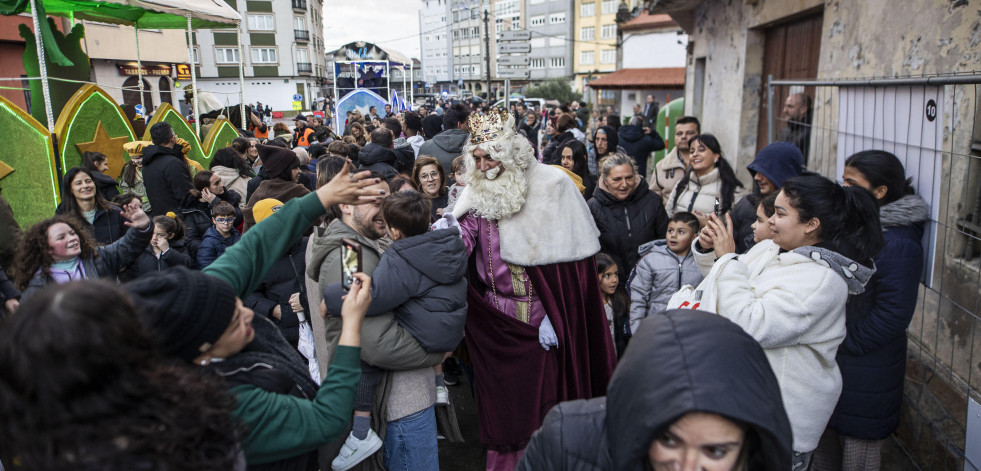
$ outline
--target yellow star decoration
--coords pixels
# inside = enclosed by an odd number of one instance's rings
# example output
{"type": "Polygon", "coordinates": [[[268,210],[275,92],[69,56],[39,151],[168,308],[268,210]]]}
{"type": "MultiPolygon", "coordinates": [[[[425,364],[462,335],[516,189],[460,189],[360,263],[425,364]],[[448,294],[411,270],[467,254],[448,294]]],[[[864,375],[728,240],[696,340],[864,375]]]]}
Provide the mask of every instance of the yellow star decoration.
{"type": "Polygon", "coordinates": [[[0,180],[1,180],[13,172],[14,172],[14,169],[4,162],[0,160],[0,180]]]}
{"type": "Polygon", "coordinates": [[[77,143],[76,146],[81,154],[88,152],[101,152],[107,156],[109,168],[106,174],[117,180],[126,161],[122,145],[129,141],[129,138],[125,136],[117,137],[109,137],[100,120],[97,124],[97,127],[91,142],[81,143],[77,143]]]}

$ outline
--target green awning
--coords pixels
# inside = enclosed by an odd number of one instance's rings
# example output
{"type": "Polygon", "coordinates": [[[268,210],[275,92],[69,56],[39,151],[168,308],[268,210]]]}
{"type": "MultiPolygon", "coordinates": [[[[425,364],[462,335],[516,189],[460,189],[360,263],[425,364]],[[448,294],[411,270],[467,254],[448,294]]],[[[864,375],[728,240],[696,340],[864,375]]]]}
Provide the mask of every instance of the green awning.
{"type": "Polygon", "coordinates": [[[192,28],[220,28],[234,26],[241,18],[237,11],[221,0],[151,0],[147,1],[135,0],[43,0],[43,7],[48,15],[67,17],[73,14],[74,18],[107,23],[134,26],[140,29],[187,29],[187,13],[192,16],[192,28]]]}

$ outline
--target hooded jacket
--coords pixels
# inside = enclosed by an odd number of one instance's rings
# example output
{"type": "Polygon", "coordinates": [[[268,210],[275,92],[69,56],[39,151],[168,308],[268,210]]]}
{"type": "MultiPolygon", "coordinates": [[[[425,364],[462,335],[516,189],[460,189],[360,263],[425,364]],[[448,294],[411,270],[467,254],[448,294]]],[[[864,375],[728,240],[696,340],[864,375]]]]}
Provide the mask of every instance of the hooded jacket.
{"type": "MultiPolygon", "coordinates": [[[[588,158],[587,162],[590,173],[599,176],[600,174],[598,167],[599,160],[608,155],[614,150],[619,151],[625,151],[619,147],[619,138],[616,129],[610,126],[601,126],[597,131],[602,130],[607,137],[608,144],[606,148],[610,150],[605,156],[598,156],[595,146],[590,146],[588,153],[588,158]]],[[[593,138],[593,142],[595,142],[595,132],[593,138]]]]}
{"type": "Polygon", "coordinates": [[[636,161],[638,169],[639,175],[647,175],[647,162],[651,153],[655,151],[663,150],[665,146],[663,139],[655,130],[651,129],[650,135],[645,133],[641,126],[627,125],[619,128],[618,132],[619,136],[619,146],[636,161]]]}
{"type": "Polygon", "coordinates": [[[218,175],[222,180],[223,185],[227,191],[232,191],[239,195],[239,208],[244,207],[246,202],[246,196],[248,193],[248,183],[251,179],[250,177],[241,175],[237,169],[216,165],[209,170],[218,175]]]}
{"type": "MultiPolygon", "coordinates": [[[[466,292],[467,282],[465,277],[468,261],[467,254],[458,227],[444,230],[433,231],[396,241],[382,256],[372,280],[372,301],[367,314],[372,317],[394,309],[395,320],[405,329],[429,352],[448,352],[456,349],[463,337],[467,308],[466,292]]],[[[324,297],[329,312],[340,312],[342,292],[341,284],[335,283],[325,289],[324,297]]]]}
{"type": "Polygon", "coordinates": [[[714,252],[701,253],[697,238],[693,243],[696,261],[707,278],[715,263],[715,274],[703,281],[699,288],[714,285],[716,306],[703,306],[736,323],[761,344],[780,384],[781,393],[793,430],[794,450],[801,453],[814,451],[837,402],[843,382],[834,356],[845,336],[845,304],[849,294],[861,293],[875,270],[826,248],[818,246],[803,246],[786,253],[770,239],[756,245],[744,255],[726,254],[716,260],[714,252]]]}
{"type": "Polygon", "coordinates": [[[560,403],[548,413],[541,428],[533,435],[517,468],[521,471],[546,471],[599,470],[644,471],[651,443],[688,412],[709,412],[746,424],[760,441],[748,458],[749,470],[784,471],[791,468],[791,431],[780,395],[779,386],[760,346],[737,325],[713,314],[686,310],[674,310],[642,322],[613,375],[606,397],[560,403]]]}
{"type": "Polygon", "coordinates": [[[846,336],[838,350],[836,359],[842,373],[843,391],[828,426],[842,435],[869,440],[880,440],[888,437],[898,427],[903,396],[903,384],[906,370],[907,340],[906,332],[917,304],[918,287],[924,262],[923,257],[922,236],[930,215],[930,208],[920,196],[910,195],[880,207],[880,219],[884,231],[885,247],[874,257],[876,271],[867,285],[864,293],[850,297],[846,309],[846,336]]]}
{"type": "Polygon", "coordinates": [[[367,143],[361,150],[358,155],[359,171],[366,171],[364,170],[376,171],[382,174],[386,180],[390,179],[399,174],[395,168],[396,160],[396,156],[391,150],[373,143],[367,143]]]}
{"type": "Polygon", "coordinates": [[[148,199],[152,209],[152,216],[164,215],[168,212],[176,212],[184,195],[193,188],[189,166],[184,162],[180,144],[175,144],[173,148],[151,145],[143,149],[143,165],[142,169],[143,181],[148,199]]]}
{"type": "Polygon", "coordinates": [[[181,201],[180,208],[177,212],[180,216],[185,227],[185,240],[188,254],[192,261],[192,266],[196,266],[198,251],[206,232],[213,227],[212,214],[212,207],[222,201],[229,202],[233,206],[235,213],[235,220],[232,226],[237,226],[242,223],[243,217],[240,209],[237,194],[226,192],[218,196],[210,203],[201,202],[193,193],[188,192],[181,201]]]}
{"type": "MultiPolygon", "coordinates": [[[[763,148],[747,168],[754,177],[758,172],[771,181],[778,192],[787,180],[799,176],[803,169],[803,156],[800,150],[793,144],[786,142],[775,142],[763,148]]],[[[736,251],[740,253],[744,252],[754,245],[752,225],[755,221],[758,202],[766,196],[760,194],[758,186],[754,184],[755,191],[752,198],[744,198],[734,204],[731,214],[733,222],[733,231],[736,244],[736,251]]]]}
{"type": "Polygon", "coordinates": [[[418,155],[426,155],[434,157],[443,165],[445,175],[452,175],[451,166],[453,159],[462,154],[462,150],[469,138],[469,133],[461,129],[448,129],[438,134],[430,140],[424,143],[419,149],[418,155]]]}
{"type": "Polygon", "coordinates": [[[657,240],[639,246],[638,252],[641,258],[629,280],[630,306],[630,327],[633,332],[639,327],[641,319],[661,313],[665,308],[670,297],[684,285],[697,286],[704,279],[695,262],[691,251],[682,258],[668,248],[666,240],[657,240]]]}
{"type": "Polygon", "coordinates": [[[601,250],[614,256],[618,259],[619,276],[622,284],[626,284],[630,272],[640,259],[638,248],[642,243],[664,238],[667,228],[668,218],[659,196],[649,190],[648,185],[641,179],[637,187],[624,200],[620,200],[598,186],[592,198],[587,202],[600,234],[601,250]]]}
{"type": "Polygon", "coordinates": [[[549,165],[561,165],[561,154],[558,149],[563,143],[576,139],[573,133],[569,131],[565,131],[559,135],[551,138],[542,153],[542,163],[549,165]]]}

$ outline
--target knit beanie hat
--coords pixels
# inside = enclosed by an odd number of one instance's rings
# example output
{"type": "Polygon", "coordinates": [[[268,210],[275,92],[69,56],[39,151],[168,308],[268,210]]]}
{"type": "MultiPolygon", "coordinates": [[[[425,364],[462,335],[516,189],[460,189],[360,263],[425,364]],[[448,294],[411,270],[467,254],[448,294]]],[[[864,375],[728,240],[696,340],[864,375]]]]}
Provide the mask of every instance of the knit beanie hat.
{"type": "Polygon", "coordinates": [[[258,201],[253,207],[252,212],[256,224],[260,222],[280,209],[284,205],[281,201],[272,198],[269,198],[258,201]]]}
{"type": "Polygon", "coordinates": [[[300,166],[299,160],[296,154],[291,150],[279,147],[266,145],[257,145],[258,152],[262,162],[263,168],[270,178],[275,178],[281,175],[286,171],[300,166]]]}
{"type": "Polygon", "coordinates": [[[123,285],[139,308],[142,322],[155,336],[162,351],[169,356],[174,356],[190,362],[210,348],[229,327],[236,309],[236,294],[231,285],[221,279],[182,267],[152,273],[123,285]]]}
{"type": "Polygon", "coordinates": [[[765,147],[747,167],[751,174],[761,173],[777,187],[781,189],[786,181],[800,175],[803,169],[803,154],[797,146],[789,142],[774,142],[765,147]]]}

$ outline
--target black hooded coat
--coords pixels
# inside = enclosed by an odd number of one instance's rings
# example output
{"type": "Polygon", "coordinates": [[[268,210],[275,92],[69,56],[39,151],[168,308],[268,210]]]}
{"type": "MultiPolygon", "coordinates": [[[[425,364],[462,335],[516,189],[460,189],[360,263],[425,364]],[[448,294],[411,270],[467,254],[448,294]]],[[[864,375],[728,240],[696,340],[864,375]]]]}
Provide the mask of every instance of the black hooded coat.
{"type": "Polygon", "coordinates": [[[792,432],[783,405],[778,384],[760,345],[737,325],[715,314],[688,310],[672,310],[663,315],[644,319],[614,373],[606,397],[560,403],[548,413],[541,428],[533,435],[518,466],[518,471],[599,470],[636,471],[645,469],[650,444],[689,411],[712,413],[746,425],[749,431],[746,443],[754,442],[748,460],[748,470],[784,471],[792,468],[792,432]]]}

